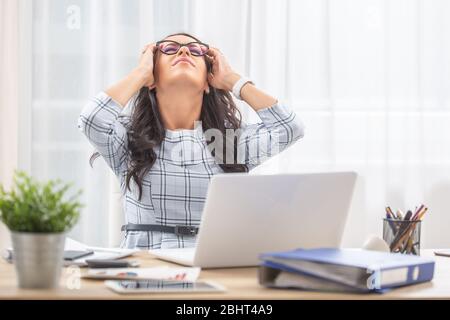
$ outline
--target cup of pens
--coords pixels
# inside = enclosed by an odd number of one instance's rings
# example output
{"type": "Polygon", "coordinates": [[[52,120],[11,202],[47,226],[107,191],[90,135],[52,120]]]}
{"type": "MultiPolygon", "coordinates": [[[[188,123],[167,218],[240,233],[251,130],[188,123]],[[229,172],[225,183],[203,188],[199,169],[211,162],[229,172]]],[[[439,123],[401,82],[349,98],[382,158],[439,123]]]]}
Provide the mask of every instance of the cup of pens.
{"type": "Polygon", "coordinates": [[[420,247],[421,223],[424,216],[428,209],[423,204],[413,212],[409,209],[405,215],[400,209],[395,214],[390,207],[386,207],[386,217],[383,221],[383,238],[389,246],[391,252],[407,254],[420,255],[420,247]]]}

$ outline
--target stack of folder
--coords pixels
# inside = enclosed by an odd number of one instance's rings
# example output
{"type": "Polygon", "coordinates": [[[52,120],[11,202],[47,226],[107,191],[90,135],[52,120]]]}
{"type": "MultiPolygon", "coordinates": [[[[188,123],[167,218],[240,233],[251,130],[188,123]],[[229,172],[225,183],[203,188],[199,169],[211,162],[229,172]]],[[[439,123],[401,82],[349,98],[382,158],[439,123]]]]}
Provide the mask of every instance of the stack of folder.
{"type": "Polygon", "coordinates": [[[259,271],[259,281],[261,285],[274,288],[293,288],[318,291],[354,292],[383,292],[398,287],[429,281],[434,277],[434,260],[417,256],[355,249],[345,249],[323,248],[321,249],[300,249],[284,252],[267,253],[260,256],[262,261],[259,271]]]}

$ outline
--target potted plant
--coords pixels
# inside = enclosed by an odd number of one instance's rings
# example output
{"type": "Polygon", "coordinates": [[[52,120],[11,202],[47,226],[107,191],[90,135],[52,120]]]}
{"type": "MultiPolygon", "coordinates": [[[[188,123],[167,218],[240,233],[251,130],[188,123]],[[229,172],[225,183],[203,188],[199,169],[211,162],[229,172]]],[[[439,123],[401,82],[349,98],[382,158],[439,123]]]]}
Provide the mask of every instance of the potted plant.
{"type": "Polygon", "coordinates": [[[45,183],[39,182],[21,171],[16,171],[13,179],[14,183],[9,193],[0,184],[0,220],[11,230],[14,262],[18,279],[19,288],[50,288],[58,286],[62,268],[66,232],[72,228],[79,218],[79,212],[82,205],[77,201],[81,191],[67,199],[66,194],[72,184],[63,184],[61,180],[51,180],[45,183]]]}

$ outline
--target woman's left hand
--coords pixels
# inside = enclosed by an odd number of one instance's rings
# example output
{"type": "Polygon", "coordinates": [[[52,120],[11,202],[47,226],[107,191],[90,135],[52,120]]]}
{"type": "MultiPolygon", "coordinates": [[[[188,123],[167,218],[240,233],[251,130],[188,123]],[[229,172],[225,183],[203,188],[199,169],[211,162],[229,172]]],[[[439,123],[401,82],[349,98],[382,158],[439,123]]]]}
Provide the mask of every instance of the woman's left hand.
{"type": "Polygon", "coordinates": [[[231,67],[223,54],[216,48],[211,47],[207,53],[207,58],[212,64],[212,73],[208,73],[208,81],[211,86],[215,88],[224,90],[228,91],[232,91],[233,85],[240,79],[240,75],[235,72],[231,67]]]}

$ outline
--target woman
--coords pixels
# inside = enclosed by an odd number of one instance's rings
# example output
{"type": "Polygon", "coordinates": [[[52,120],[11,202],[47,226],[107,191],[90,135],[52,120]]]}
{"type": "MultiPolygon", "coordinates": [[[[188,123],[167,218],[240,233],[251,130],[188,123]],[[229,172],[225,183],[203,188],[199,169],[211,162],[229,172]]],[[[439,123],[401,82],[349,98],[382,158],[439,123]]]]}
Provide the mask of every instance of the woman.
{"type": "Polygon", "coordinates": [[[210,178],[215,174],[233,172],[246,172],[270,156],[282,150],[303,136],[303,127],[292,111],[278,104],[277,100],[254,86],[252,82],[235,73],[218,49],[211,48],[191,35],[181,33],[168,36],[162,41],[146,46],[141,55],[139,65],[121,81],[96,95],[83,109],[78,121],[78,126],[98,152],[91,159],[101,155],[119,179],[124,198],[123,203],[127,225],[121,228],[126,232],[122,247],[146,249],[191,247],[195,245],[195,240],[210,178]],[[250,105],[258,114],[263,122],[246,126],[242,124],[240,114],[229,92],[250,105]],[[131,117],[120,113],[133,96],[131,117]]]}

